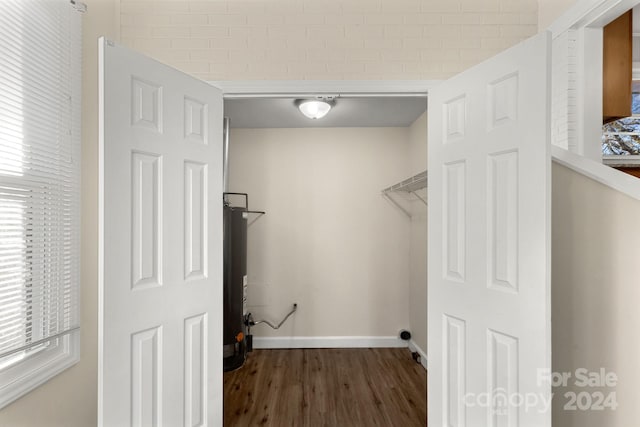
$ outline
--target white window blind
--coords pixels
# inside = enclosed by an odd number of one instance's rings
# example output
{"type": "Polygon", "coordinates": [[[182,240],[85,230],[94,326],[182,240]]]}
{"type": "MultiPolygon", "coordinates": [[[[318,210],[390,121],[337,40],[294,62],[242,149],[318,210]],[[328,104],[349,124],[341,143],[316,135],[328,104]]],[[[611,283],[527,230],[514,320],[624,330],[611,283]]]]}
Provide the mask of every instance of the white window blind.
{"type": "Polygon", "coordinates": [[[79,317],[80,215],[80,132],[81,14],[70,0],[0,0],[0,408],[77,361],[79,317]]]}

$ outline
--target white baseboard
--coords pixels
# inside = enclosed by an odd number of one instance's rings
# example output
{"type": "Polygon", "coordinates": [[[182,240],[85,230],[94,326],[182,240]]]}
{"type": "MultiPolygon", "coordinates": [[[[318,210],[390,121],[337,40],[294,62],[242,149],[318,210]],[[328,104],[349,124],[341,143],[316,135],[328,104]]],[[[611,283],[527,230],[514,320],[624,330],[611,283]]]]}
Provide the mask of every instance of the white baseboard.
{"type": "Polygon", "coordinates": [[[426,352],[419,347],[413,340],[410,340],[408,347],[413,352],[417,352],[420,356],[420,362],[426,371],[427,369],[427,357],[426,352]]]}
{"type": "Polygon", "coordinates": [[[395,336],[345,336],[323,337],[253,337],[253,347],[256,349],[282,349],[305,348],[372,348],[407,347],[407,342],[395,336]]]}

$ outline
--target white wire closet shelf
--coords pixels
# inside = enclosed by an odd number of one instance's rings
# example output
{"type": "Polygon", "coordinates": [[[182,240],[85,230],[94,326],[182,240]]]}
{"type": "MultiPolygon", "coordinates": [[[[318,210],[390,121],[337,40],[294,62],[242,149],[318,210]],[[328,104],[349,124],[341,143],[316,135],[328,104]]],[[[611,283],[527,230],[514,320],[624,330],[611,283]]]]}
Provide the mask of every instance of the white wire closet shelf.
{"type": "Polygon", "coordinates": [[[402,211],[409,217],[411,217],[410,211],[400,204],[392,195],[395,193],[402,193],[411,194],[426,205],[427,205],[426,199],[416,192],[427,187],[427,171],[425,171],[415,175],[407,179],[389,187],[383,190],[382,191],[382,195],[402,211]]]}
{"type": "Polygon", "coordinates": [[[383,190],[383,193],[393,192],[396,191],[400,191],[412,193],[419,190],[427,187],[427,171],[425,171],[415,175],[401,182],[394,185],[383,190]]]}

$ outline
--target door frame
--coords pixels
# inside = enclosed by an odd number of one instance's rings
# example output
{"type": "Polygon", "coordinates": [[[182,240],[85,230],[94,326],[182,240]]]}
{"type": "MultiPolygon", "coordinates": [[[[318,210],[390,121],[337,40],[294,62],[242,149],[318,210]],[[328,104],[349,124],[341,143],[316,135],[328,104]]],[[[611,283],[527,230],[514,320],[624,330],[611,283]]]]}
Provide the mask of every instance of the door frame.
{"type": "Polygon", "coordinates": [[[296,96],[300,97],[322,95],[338,95],[354,97],[382,97],[386,96],[403,97],[424,96],[428,95],[429,90],[439,84],[443,80],[355,80],[351,81],[323,80],[266,80],[262,81],[254,80],[240,81],[206,81],[222,90],[224,99],[247,98],[278,98],[296,96]]]}
{"type": "MultiPolygon", "coordinates": [[[[308,97],[336,95],[361,98],[408,97],[406,98],[419,97],[428,99],[429,90],[445,80],[309,80],[238,80],[210,81],[208,83],[220,89],[223,95],[223,99],[277,98],[308,97]]],[[[425,353],[421,360],[422,366],[427,369],[428,360],[425,353]]],[[[425,300],[424,305],[427,311],[427,301],[425,300]]]]}
{"type": "MultiPolygon", "coordinates": [[[[600,141],[602,130],[601,124],[602,112],[602,68],[603,64],[602,53],[602,47],[603,27],[628,10],[640,4],[640,0],[583,0],[578,2],[549,26],[548,30],[552,33],[552,41],[570,31],[574,31],[576,35],[576,48],[577,62],[575,71],[576,77],[576,97],[574,111],[569,112],[575,114],[576,119],[575,130],[576,134],[575,145],[567,150],[578,155],[592,160],[598,163],[602,163],[602,156],[600,145],[589,141],[600,141]]],[[[597,176],[602,176],[598,168],[590,167],[587,172],[597,176]]]]}
{"type": "Polygon", "coordinates": [[[629,9],[639,4],[640,0],[582,0],[573,5],[567,12],[562,15],[547,28],[552,34],[552,39],[571,29],[594,28],[601,28],[629,9]]]}

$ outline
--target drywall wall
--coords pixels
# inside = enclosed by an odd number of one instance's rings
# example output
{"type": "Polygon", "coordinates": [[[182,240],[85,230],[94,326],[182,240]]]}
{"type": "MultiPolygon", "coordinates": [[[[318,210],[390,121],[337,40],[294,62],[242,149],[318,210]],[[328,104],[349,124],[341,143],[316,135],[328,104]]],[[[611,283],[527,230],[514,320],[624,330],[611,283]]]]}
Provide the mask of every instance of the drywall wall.
{"type": "MultiPolygon", "coordinates": [[[[415,197],[411,197],[410,250],[410,278],[409,301],[410,328],[412,332],[412,339],[423,353],[427,354],[427,206],[415,197]]],[[[427,169],[427,113],[425,112],[409,127],[409,168],[407,176],[412,176],[427,169]]],[[[426,200],[426,189],[417,193],[426,200]]]]}
{"type": "Polygon", "coordinates": [[[117,17],[116,2],[111,0],[82,0],[89,7],[83,18],[83,65],[82,174],[82,230],[81,315],[81,358],[79,363],[0,411],[0,425],[10,427],[83,427],[96,425],[97,421],[97,218],[98,124],[97,53],[97,36],[105,35],[115,39],[117,17]]]}
{"type": "Polygon", "coordinates": [[[538,0],[539,7],[538,14],[538,26],[539,30],[545,29],[553,23],[558,18],[580,0],[538,0]]]}
{"type": "Polygon", "coordinates": [[[307,129],[232,129],[230,148],[230,191],[249,193],[250,208],[267,212],[250,225],[248,231],[248,306],[254,317],[278,321],[289,309],[291,303],[297,302],[300,308],[280,330],[273,331],[263,324],[252,329],[256,336],[326,337],[331,336],[397,336],[398,330],[409,327],[409,236],[410,222],[405,215],[381,196],[381,190],[405,178],[408,164],[408,128],[317,128],[307,129]]]}
{"type": "Polygon", "coordinates": [[[240,80],[263,79],[275,80],[406,79],[441,79],[455,74],[536,33],[538,21],[538,4],[536,0],[376,0],[327,0],[319,2],[308,0],[284,0],[262,1],[257,0],[179,1],[160,0],[150,1],[121,0],[121,37],[124,44],[146,53],[177,68],[206,80],[240,80]]]}
{"type": "Polygon", "coordinates": [[[638,249],[640,245],[640,231],[634,225],[640,215],[640,202],[562,166],[553,164],[552,318],[553,328],[553,371],[573,374],[568,382],[569,388],[554,388],[553,425],[568,427],[623,427],[635,425],[640,417],[640,392],[638,388],[640,381],[640,341],[638,337],[640,289],[636,270],[638,249]],[[611,392],[615,392],[619,405],[616,411],[607,410],[601,411],[564,410],[567,399],[564,395],[566,391],[581,393],[603,392],[606,397],[611,392]],[[600,372],[601,368],[616,374],[618,379],[617,387],[575,387],[575,370],[583,367],[592,372],[600,372]]]}

